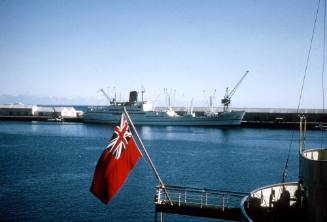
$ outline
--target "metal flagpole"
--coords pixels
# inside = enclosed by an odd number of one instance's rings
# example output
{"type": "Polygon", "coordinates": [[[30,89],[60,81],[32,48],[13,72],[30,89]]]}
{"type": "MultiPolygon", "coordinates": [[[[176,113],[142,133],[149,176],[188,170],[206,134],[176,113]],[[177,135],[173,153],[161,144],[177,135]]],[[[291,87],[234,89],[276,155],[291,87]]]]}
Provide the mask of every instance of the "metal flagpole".
{"type": "Polygon", "coordinates": [[[124,112],[126,115],[137,137],[142,147],[146,157],[147,161],[151,168],[154,174],[158,180],[166,195],[171,204],[172,204],[171,198],[166,190],[165,186],[155,167],[141,139],[131,119],[126,109],[126,107],[124,107],[124,112]]]}

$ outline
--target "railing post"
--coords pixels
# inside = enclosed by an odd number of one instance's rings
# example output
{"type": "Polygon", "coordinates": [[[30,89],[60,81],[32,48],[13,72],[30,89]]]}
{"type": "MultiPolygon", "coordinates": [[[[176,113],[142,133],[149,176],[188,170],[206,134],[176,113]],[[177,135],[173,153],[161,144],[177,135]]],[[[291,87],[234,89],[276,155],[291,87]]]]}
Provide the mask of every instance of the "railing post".
{"type": "Polygon", "coordinates": [[[181,199],[181,193],[179,191],[179,198],[178,203],[180,207],[181,199]]]}
{"type": "Polygon", "coordinates": [[[223,204],[222,209],[224,212],[225,205],[224,207],[225,202],[224,193],[222,197],[222,203],[223,201],[222,206],[223,204]]]}
{"type": "Polygon", "coordinates": [[[164,215],[162,211],[160,214],[160,222],[164,222],[164,215]]]}
{"type": "Polygon", "coordinates": [[[201,194],[201,201],[200,208],[202,208],[203,196],[202,192],[201,194]]]}
{"type": "Polygon", "coordinates": [[[158,192],[157,197],[158,195],[157,199],[157,203],[160,204],[161,204],[161,188],[158,188],[158,192]]]}
{"type": "Polygon", "coordinates": [[[206,197],[205,201],[207,201],[205,203],[207,207],[208,194],[206,191],[206,197]]]}
{"type": "Polygon", "coordinates": [[[186,200],[186,192],[185,190],[184,201],[185,205],[187,201],[186,200]]]}

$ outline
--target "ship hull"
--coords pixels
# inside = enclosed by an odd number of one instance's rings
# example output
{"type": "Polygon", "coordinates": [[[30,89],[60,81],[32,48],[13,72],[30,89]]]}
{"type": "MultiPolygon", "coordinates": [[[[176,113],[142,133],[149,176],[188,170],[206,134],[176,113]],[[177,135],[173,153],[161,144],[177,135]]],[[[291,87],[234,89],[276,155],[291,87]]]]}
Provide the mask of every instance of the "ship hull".
{"type": "MultiPolygon", "coordinates": [[[[164,112],[151,112],[135,113],[131,112],[129,113],[135,125],[142,125],[165,126],[239,126],[245,114],[245,111],[233,111],[231,112],[225,112],[218,115],[212,116],[203,116],[199,117],[185,116],[169,116],[164,112]]],[[[84,116],[84,122],[89,123],[96,123],[115,124],[119,121],[121,113],[101,112],[87,112],[84,116]]]]}

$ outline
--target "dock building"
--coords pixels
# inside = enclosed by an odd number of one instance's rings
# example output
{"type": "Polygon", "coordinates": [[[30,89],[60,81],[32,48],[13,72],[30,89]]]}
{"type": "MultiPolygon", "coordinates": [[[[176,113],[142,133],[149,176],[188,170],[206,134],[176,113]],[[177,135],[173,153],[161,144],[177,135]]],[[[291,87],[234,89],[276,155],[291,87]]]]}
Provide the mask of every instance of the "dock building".
{"type": "Polygon", "coordinates": [[[75,119],[79,117],[83,114],[82,111],[78,111],[73,107],[50,106],[46,106],[28,105],[21,103],[16,103],[14,104],[4,104],[0,105],[0,117],[7,119],[14,119],[16,120],[17,118],[21,120],[35,120],[51,118],[58,117],[62,118],[75,119]]]}
{"type": "Polygon", "coordinates": [[[34,116],[36,111],[38,108],[37,106],[33,105],[26,105],[22,103],[17,103],[13,104],[6,104],[0,105],[0,115],[5,116],[34,116]]]}
{"type": "Polygon", "coordinates": [[[56,116],[60,116],[64,118],[66,117],[71,118],[75,118],[78,116],[78,112],[72,107],[46,107],[38,106],[35,112],[35,116],[50,116],[48,117],[56,116]]]}

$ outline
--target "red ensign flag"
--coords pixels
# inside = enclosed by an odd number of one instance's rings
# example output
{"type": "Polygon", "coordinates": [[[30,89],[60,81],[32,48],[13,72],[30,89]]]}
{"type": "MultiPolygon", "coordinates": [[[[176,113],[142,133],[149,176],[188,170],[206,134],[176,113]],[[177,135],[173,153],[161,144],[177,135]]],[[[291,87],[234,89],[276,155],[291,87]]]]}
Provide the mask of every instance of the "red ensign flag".
{"type": "Polygon", "coordinates": [[[90,191],[104,203],[107,204],[119,190],[127,178],[130,172],[136,164],[138,160],[142,155],[137,146],[131,133],[127,122],[123,113],[122,115],[119,126],[117,126],[111,139],[108,145],[102,154],[98,162],[95,170],[91,187],[90,191]]]}

